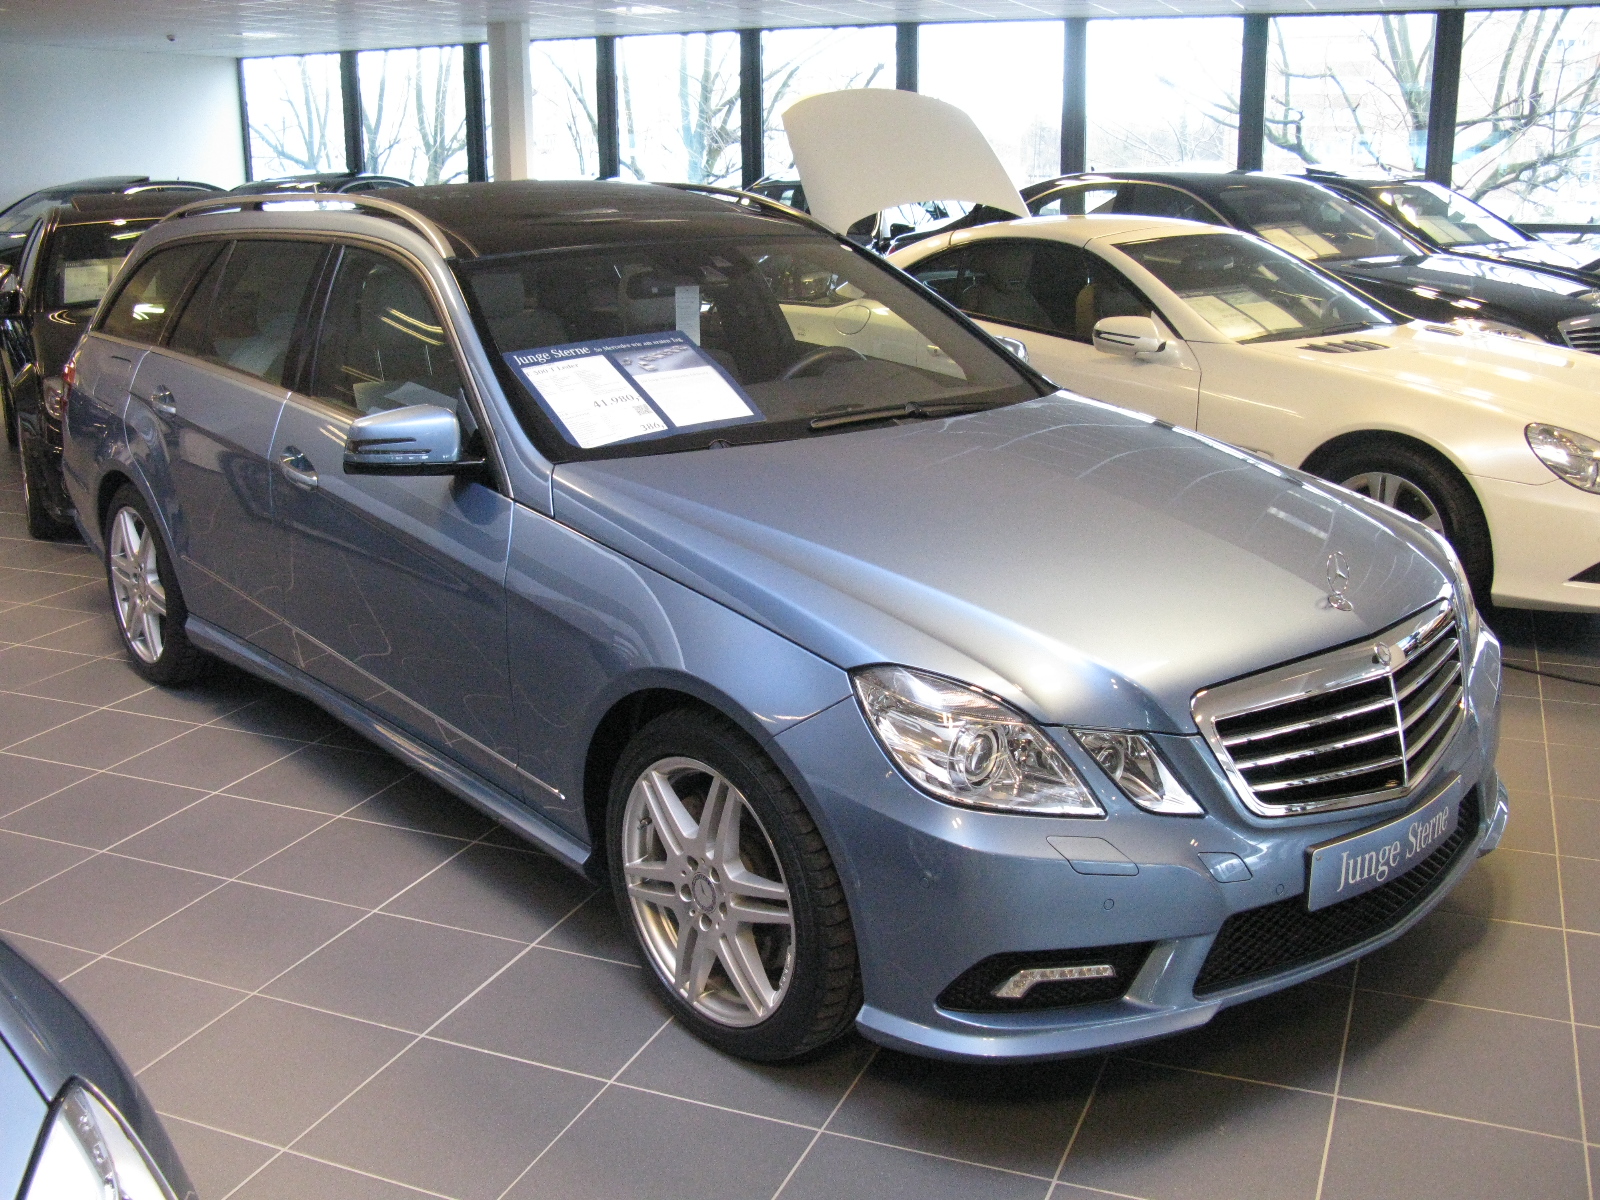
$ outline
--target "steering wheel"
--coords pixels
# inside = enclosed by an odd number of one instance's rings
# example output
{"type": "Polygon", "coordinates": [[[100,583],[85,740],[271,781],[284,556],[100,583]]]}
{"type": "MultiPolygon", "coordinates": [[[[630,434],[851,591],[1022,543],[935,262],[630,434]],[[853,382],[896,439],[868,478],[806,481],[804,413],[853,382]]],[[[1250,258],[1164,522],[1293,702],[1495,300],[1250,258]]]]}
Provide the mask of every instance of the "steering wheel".
{"type": "Polygon", "coordinates": [[[831,361],[851,362],[865,361],[865,356],[852,348],[845,346],[824,346],[804,354],[780,374],[779,379],[783,381],[791,380],[811,373],[816,369],[831,361]]]}

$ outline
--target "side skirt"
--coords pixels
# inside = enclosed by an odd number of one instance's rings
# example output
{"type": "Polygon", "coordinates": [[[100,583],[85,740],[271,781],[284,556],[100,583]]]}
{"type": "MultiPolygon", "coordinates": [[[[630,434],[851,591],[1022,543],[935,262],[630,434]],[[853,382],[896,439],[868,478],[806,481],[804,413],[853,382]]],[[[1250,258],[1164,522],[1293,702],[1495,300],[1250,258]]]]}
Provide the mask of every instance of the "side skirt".
{"type": "Polygon", "coordinates": [[[387,750],[431,780],[547,852],[578,873],[584,873],[592,849],[533,812],[509,794],[304,673],[191,614],[184,627],[193,644],[242,669],[300,695],[387,750]]]}

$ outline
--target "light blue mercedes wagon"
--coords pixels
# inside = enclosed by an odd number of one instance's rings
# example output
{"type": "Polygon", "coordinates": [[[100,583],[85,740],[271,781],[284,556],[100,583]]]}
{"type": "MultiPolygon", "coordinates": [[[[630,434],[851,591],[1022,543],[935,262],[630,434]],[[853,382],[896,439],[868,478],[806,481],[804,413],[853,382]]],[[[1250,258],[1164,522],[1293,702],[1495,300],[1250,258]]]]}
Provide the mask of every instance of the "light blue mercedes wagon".
{"type": "Polygon", "coordinates": [[[769,1061],[803,1055],[848,1030],[915,1053],[980,1060],[1055,1057],[1169,1034],[1371,951],[1417,922],[1502,835],[1507,808],[1494,768],[1500,658],[1448,548],[1421,525],[1319,481],[1142,415],[1058,391],[945,303],[871,255],[770,201],[700,190],[614,183],[498,183],[315,202],[232,196],[187,206],[141,237],[71,363],[64,473],[83,533],[103,554],[120,630],[133,666],[155,683],[181,685],[219,657],[304,695],[568,864],[608,884],[663,996],[687,1025],[727,1052],[769,1061]]]}

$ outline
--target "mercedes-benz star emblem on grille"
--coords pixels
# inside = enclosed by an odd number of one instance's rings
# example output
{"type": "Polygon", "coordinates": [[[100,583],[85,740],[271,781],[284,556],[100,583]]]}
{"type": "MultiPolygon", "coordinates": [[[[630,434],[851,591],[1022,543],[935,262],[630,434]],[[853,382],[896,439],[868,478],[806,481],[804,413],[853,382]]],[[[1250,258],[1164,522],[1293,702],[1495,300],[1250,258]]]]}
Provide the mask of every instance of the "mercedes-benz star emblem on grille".
{"type": "Polygon", "coordinates": [[[1375,664],[1387,667],[1391,665],[1393,657],[1390,647],[1382,643],[1374,645],[1373,658],[1375,664]]]}
{"type": "Polygon", "coordinates": [[[1350,585],[1350,572],[1347,560],[1342,552],[1335,551],[1326,559],[1327,580],[1329,589],[1327,600],[1330,608],[1342,611],[1353,611],[1353,606],[1346,595],[1350,585]]]}

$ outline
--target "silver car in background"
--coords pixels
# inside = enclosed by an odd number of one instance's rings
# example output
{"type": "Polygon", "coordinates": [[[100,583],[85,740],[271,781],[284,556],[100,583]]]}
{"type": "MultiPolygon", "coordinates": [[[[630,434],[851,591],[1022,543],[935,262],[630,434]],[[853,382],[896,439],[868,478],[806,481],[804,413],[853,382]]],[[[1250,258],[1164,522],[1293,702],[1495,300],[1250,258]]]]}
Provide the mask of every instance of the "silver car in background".
{"type": "Polygon", "coordinates": [[[950,306],[859,248],[760,198],[618,183],[502,183],[431,188],[310,205],[236,196],[183,209],[144,235],[79,347],[67,406],[65,475],[85,536],[102,552],[129,660],[150,680],[178,685],[216,655],[303,694],[614,893],[662,997],[691,1029],[728,1052],[770,1061],[805,1054],[852,1027],[880,1043],[950,1058],[1040,1059],[1169,1034],[1366,953],[1412,926],[1500,836],[1507,811],[1494,769],[1500,660],[1447,546],[1422,526],[1335,488],[1148,417],[1056,391],[950,306]]]}

